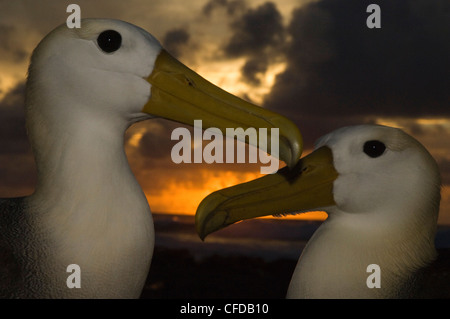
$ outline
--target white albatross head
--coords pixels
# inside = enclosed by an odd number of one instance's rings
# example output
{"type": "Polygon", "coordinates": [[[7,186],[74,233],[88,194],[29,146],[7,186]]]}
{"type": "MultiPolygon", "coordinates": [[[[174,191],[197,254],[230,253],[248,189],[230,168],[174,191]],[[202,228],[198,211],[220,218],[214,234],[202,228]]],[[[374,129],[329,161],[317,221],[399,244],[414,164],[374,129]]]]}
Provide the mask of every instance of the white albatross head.
{"type": "Polygon", "coordinates": [[[361,214],[371,214],[390,224],[397,220],[402,223],[415,219],[420,223],[432,217],[437,218],[437,214],[431,215],[430,212],[437,212],[440,198],[440,176],[438,167],[435,161],[426,149],[416,140],[399,129],[381,126],[369,125],[356,126],[341,128],[321,138],[316,144],[316,150],[326,146],[332,150],[333,164],[339,175],[333,183],[333,198],[336,204],[335,208],[328,208],[329,213],[338,212],[361,214]],[[424,204],[420,212],[425,215],[417,214],[419,202],[424,204]],[[397,213],[392,215],[393,210],[397,213]]]}
{"type": "Polygon", "coordinates": [[[288,297],[395,297],[409,295],[410,276],[435,258],[434,240],[440,201],[440,174],[435,160],[419,142],[399,129],[374,125],[362,125],[341,128],[319,139],[313,152],[301,160],[293,170],[285,168],[273,175],[215,192],[204,199],[197,210],[196,225],[200,238],[240,220],[274,214],[294,214],[317,210],[327,211],[329,217],[310,240],[302,254],[291,282],[288,297]],[[380,265],[382,272],[382,283],[384,289],[368,289],[366,283],[366,267],[372,263],[380,265]]]}

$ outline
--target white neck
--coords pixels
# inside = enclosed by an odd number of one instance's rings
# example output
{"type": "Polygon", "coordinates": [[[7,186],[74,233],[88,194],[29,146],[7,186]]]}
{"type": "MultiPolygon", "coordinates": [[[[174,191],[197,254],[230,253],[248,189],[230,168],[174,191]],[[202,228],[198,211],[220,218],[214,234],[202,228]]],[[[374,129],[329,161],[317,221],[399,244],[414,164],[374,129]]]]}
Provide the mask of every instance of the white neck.
{"type": "MultiPolygon", "coordinates": [[[[372,220],[367,216],[361,216],[340,212],[333,212],[329,217],[314,234],[303,251],[292,278],[288,292],[287,298],[385,298],[408,297],[401,294],[413,287],[407,287],[414,272],[433,260],[437,256],[428,230],[424,232],[417,228],[406,231],[397,225],[382,225],[379,220],[372,220]],[[367,279],[374,271],[367,272],[367,267],[373,263],[380,267],[380,280],[381,288],[368,288],[367,279]]],[[[407,222],[403,227],[412,227],[407,222]]]]}
{"type": "Polygon", "coordinates": [[[38,224],[49,243],[50,257],[54,259],[48,267],[53,267],[59,289],[58,296],[84,296],[91,297],[96,295],[118,297],[138,297],[148,272],[153,250],[154,236],[153,223],[146,198],[130,170],[124,150],[123,143],[124,132],[128,125],[125,121],[113,121],[109,118],[101,120],[75,114],[58,122],[45,120],[35,113],[32,122],[28,120],[28,128],[35,152],[38,171],[38,183],[36,192],[28,199],[38,224]],[[77,264],[81,267],[82,289],[67,289],[66,284],[67,273],[65,268],[70,264],[77,264]],[[90,287],[96,287],[94,292],[90,287]]]}

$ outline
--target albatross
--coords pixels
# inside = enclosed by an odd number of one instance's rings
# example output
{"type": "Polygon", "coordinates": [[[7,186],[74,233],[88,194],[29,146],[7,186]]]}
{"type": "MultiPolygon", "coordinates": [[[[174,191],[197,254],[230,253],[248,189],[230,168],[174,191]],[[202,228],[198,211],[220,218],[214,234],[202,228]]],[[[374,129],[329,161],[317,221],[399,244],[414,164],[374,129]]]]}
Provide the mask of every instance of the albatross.
{"type": "Polygon", "coordinates": [[[450,261],[448,257],[437,259],[437,252],[434,245],[440,201],[440,174],[435,160],[419,142],[400,129],[375,125],[359,125],[339,129],[319,139],[312,153],[302,158],[292,170],[285,168],[273,175],[268,175],[256,180],[212,193],[201,202],[196,214],[196,226],[199,236],[203,239],[209,234],[241,220],[274,214],[281,215],[319,210],[327,212],[328,216],[309,240],[300,257],[291,279],[287,294],[287,298],[407,298],[450,297],[450,261]]]}
{"type": "Polygon", "coordinates": [[[27,197],[0,199],[0,296],[14,298],[135,298],[140,296],[151,264],[154,242],[154,227],[148,203],[128,164],[124,149],[124,133],[131,124],[142,120],[160,117],[193,126],[194,119],[203,119],[203,128],[216,127],[226,133],[226,128],[268,128],[279,128],[280,158],[292,167],[301,155],[301,136],[296,126],[286,118],[240,99],[214,86],[178,61],[165,51],[154,37],[139,27],[119,20],[99,19],[82,19],[80,29],[70,29],[64,24],[49,33],[38,45],[32,54],[26,87],[26,125],[37,167],[37,184],[34,193],[27,197]],[[69,285],[72,265],[78,265],[80,288],[69,285]]]}

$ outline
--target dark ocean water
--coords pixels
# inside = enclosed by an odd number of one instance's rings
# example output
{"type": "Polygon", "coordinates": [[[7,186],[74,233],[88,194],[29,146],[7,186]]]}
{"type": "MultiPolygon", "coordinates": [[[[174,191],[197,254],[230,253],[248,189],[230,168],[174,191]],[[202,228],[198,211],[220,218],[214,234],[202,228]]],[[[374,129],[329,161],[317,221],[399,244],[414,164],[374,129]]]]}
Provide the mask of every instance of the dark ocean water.
{"type": "Polygon", "coordinates": [[[302,250],[313,233],[320,226],[321,222],[315,221],[261,219],[249,220],[232,225],[208,236],[203,243],[195,232],[194,216],[180,215],[154,214],[156,238],[155,246],[180,249],[188,249],[196,259],[201,259],[215,254],[223,256],[234,256],[239,255],[262,258],[269,261],[284,258],[297,260],[302,250]]]}
{"type": "Polygon", "coordinates": [[[179,298],[183,299],[224,298],[250,299],[255,298],[284,298],[290,279],[302,250],[320,222],[262,219],[250,220],[233,225],[208,236],[203,243],[195,232],[194,216],[181,215],[153,214],[155,227],[155,249],[152,264],[142,298],[179,298]]]}
{"type": "MultiPolygon", "coordinates": [[[[277,219],[254,219],[235,224],[208,236],[203,243],[195,232],[194,216],[186,215],[153,214],[155,224],[156,240],[155,245],[161,247],[189,250],[195,258],[199,259],[216,254],[224,256],[237,255],[260,257],[266,260],[273,260],[284,258],[297,260],[307,242],[315,231],[321,225],[321,221],[290,220],[281,218],[277,219]]],[[[439,226],[436,239],[436,248],[450,248],[450,226],[439,226]]]]}

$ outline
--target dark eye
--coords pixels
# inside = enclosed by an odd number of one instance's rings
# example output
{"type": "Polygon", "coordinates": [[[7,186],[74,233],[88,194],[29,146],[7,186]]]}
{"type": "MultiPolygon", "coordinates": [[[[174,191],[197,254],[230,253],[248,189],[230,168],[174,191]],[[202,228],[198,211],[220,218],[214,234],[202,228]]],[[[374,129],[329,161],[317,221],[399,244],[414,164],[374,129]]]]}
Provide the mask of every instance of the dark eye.
{"type": "Polygon", "coordinates": [[[99,46],[104,52],[109,53],[116,51],[120,48],[122,39],[121,35],[116,31],[112,30],[106,30],[101,33],[97,38],[97,42],[99,46]]]}
{"type": "Polygon", "coordinates": [[[364,144],[364,148],[363,149],[364,153],[373,158],[379,157],[380,156],[385,152],[386,148],[385,144],[381,142],[376,140],[371,140],[373,141],[368,141],[364,144]]]}

